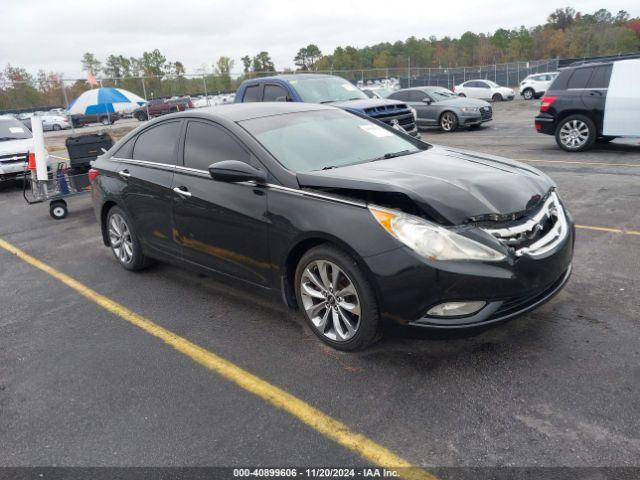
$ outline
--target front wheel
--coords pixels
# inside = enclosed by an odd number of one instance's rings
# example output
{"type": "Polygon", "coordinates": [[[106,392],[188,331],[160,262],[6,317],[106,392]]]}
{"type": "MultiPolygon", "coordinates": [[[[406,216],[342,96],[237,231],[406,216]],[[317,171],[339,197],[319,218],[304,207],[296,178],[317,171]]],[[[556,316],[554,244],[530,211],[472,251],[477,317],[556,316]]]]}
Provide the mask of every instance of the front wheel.
{"type": "Polygon", "coordinates": [[[124,211],[117,207],[112,207],[108,213],[106,222],[109,244],[114,255],[120,264],[125,268],[132,271],[140,270],[148,266],[149,262],[142,252],[141,246],[133,226],[124,211]]]}
{"type": "Polygon", "coordinates": [[[523,96],[525,100],[532,100],[535,96],[535,92],[531,89],[527,89],[523,92],[523,96]]]}
{"type": "Polygon", "coordinates": [[[456,115],[452,112],[444,112],[440,118],[440,126],[444,132],[452,132],[456,130],[458,126],[458,120],[456,115]]]}
{"type": "Polygon", "coordinates": [[[350,351],[364,349],[376,341],[380,332],[380,324],[377,300],[373,289],[362,270],[350,255],[332,246],[322,245],[309,250],[301,259],[296,269],[295,282],[297,300],[306,321],[315,334],[325,343],[339,350],[350,351]]]}
{"type": "Polygon", "coordinates": [[[596,135],[596,129],[592,120],[584,115],[571,115],[560,122],[556,130],[555,136],[557,144],[564,150],[570,152],[577,152],[586,150],[592,147],[595,141],[596,135]]]}
{"type": "Polygon", "coordinates": [[[492,100],[495,102],[503,101],[503,97],[500,93],[496,93],[492,96],[492,100]]]}

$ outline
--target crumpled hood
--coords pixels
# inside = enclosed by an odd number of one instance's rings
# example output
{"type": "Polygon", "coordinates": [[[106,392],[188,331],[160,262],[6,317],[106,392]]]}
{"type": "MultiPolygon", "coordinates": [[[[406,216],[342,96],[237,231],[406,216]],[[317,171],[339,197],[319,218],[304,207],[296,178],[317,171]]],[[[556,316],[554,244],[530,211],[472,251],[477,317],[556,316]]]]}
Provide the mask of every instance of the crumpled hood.
{"type": "Polygon", "coordinates": [[[507,215],[524,211],[535,206],[548,191],[555,186],[552,180],[542,172],[528,165],[500,157],[437,146],[415,154],[316,172],[298,173],[300,187],[333,188],[380,192],[395,192],[405,194],[420,208],[431,217],[454,224],[464,224],[469,218],[492,214],[507,215]]]}
{"type": "Polygon", "coordinates": [[[0,141],[0,155],[18,153],[25,153],[29,151],[33,151],[34,149],[33,138],[29,138],[27,139],[20,139],[5,141],[0,141]]]}

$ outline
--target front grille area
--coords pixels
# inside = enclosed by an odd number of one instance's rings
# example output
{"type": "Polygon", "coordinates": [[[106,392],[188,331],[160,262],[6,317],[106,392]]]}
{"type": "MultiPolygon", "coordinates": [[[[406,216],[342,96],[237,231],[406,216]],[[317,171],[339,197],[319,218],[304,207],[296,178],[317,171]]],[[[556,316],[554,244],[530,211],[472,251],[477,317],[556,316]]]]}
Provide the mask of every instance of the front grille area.
{"type": "Polygon", "coordinates": [[[491,106],[487,106],[485,107],[481,107],[480,110],[481,118],[483,121],[486,120],[491,120],[492,118],[492,108],[491,106]]]}
{"type": "Polygon", "coordinates": [[[403,128],[408,133],[412,134],[417,133],[417,130],[414,117],[410,110],[405,106],[391,105],[384,105],[382,106],[365,109],[366,114],[393,127],[397,125],[403,128]]]}
{"type": "Polygon", "coordinates": [[[19,164],[23,164],[27,161],[28,155],[27,153],[16,153],[12,154],[4,154],[0,155],[0,164],[5,165],[19,164]]]}
{"type": "Polygon", "coordinates": [[[487,232],[496,237],[502,243],[513,251],[517,257],[527,254],[533,257],[541,256],[549,252],[564,240],[568,234],[569,228],[565,213],[556,193],[552,191],[543,202],[540,208],[529,216],[515,222],[510,222],[499,226],[481,227],[487,232]]]}

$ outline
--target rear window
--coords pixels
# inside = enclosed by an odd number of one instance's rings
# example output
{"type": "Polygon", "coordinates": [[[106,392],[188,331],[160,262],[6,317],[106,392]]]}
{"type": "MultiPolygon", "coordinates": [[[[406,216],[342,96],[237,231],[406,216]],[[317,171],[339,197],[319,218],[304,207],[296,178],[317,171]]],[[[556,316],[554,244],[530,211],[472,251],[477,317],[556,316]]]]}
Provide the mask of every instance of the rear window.
{"type": "Polygon", "coordinates": [[[259,100],[259,91],[260,85],[251,85],[246,88],[244,93],[243,102],[258,102],[259,100]]]}
{"type": "Polygon", "coordinates": [[[180,131],[181,121],[173,121],[159,124],[144,131],[138,136],[133,149],[133,159],[173,165],[175,164],[176,150],[177,141],[180,131]]]}
{"type": "Polygon", "coordinates": [[[608,88],[609,83],[612,69],[612,65],[603,65],[595,68],[593,74],[590,79],[588,84],[588,88],[608,88]]]}
{"type": "Polygon", "coordinates": [[[569,80],[568,85],[568,89],[573,89],[586,88],[594,69],[593,67],[589,67],[585,68],[579,68],[574,71],[569,80]]]}

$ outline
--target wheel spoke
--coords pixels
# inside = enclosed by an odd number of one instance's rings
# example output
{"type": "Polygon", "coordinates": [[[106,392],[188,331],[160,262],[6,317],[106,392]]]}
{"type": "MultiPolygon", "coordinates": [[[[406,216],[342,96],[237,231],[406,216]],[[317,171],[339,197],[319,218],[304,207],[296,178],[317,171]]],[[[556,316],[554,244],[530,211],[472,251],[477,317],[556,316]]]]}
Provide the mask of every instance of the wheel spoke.
{"type": "Polygon", "coordinates": [[[316,326],[320,332],[324,334],[325,332],[328,321],[328,318],[330,313],[330,309],[328,308],[327,308],[322,316],[316,326]]]}
{"type": "Polygon", "coordinates": [[[325,290],[329,290],[332,286],[328,276],[327,268],[328,264],[328,262],[320,261],[318,262],[317,262],[319,274],[325,289],[325,290]]]}
{"type": "Polygon", "coordinates": [[[338,308],[338,312],[342,321],[343,322],[347,329],[347,333],[350,337],[351,336],[355,333],[356,325],[353,325],[351,322],[343,312],[339,309],[338,308]]]}
{"type": "Polygon", "coordinates": [[[325,300],[325,297],[320,291],[313,289],[309,283],[305,283],[301,285],[304,292],[305,293],[310,296],[317,299],[325,300]]]}
{"type": "Polygon", "coordinates": [[[355,315],[360,316],[360,307],[358,303],[353,303],[342,301],[338,303],[338,306],[342,309],[346,310],[351,313],[355,315]]]}
{"type": "Polygon", "coordinates": [[[325,302],[319,302],[317,303],[305,308],[305,311],[308,313],[309,317],[313,319],[320,311],[323,307],[327,307],[326,306],[325,302]]]}
{"type": "Polygon", "coordinates": [[[348,338],[347,334],[344,330],[340,322],[340,316],[337,310],[338,309],[332,309],[332,321],[334,330],[336,334],[340,339],[344,340],[348,338]]]}
{"type": "Polygon", "coordinates": [[[305,276],[307,278],[322,292],[325,288],[322,284],[321,280],[317,278],[315,274],[313,273],[309,267],[307,267],[304,272],[303,276],[303,280],[305,276]]]}

